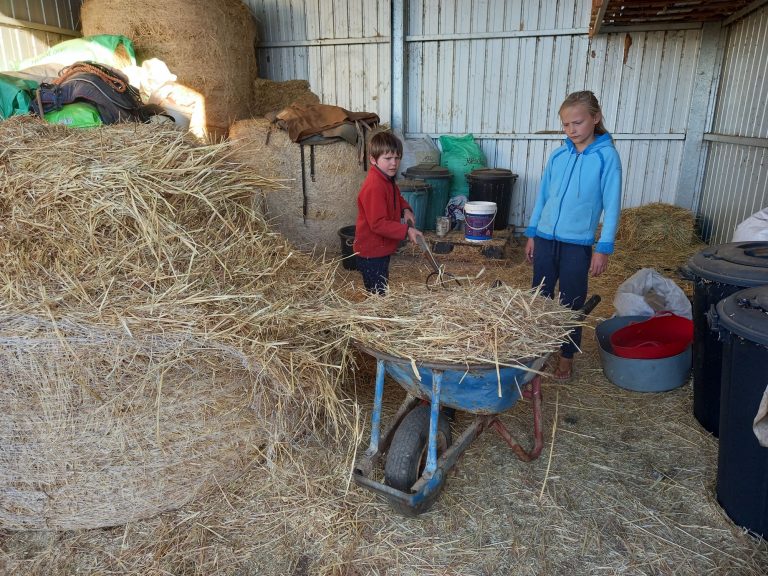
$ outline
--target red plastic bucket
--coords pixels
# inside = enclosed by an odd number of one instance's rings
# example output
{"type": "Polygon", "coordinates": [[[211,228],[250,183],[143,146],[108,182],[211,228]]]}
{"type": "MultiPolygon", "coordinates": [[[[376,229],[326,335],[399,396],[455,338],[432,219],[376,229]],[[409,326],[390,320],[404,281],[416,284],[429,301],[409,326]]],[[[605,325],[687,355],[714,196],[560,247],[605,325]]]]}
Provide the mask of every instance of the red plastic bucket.
{"type": "Polygon", "coordinates": [[[688,319],[665,311],[645,321],[631,324],[614,332],[610,338],[612,348],[615,355],[626,358],[643,359],[655,359],[671,357],[681,353],[689,346],[693,339],[693,322],[688,319]]]}

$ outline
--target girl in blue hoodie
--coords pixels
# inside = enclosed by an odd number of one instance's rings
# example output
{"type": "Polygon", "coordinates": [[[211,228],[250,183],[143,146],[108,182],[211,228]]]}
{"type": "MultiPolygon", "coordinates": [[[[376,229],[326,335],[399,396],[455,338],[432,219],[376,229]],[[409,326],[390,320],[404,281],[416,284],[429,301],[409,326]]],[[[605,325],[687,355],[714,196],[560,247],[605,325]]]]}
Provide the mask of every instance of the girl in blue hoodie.
{"type": "MultiPolygon", "coordinates": [[[[542,293],[553,298],[558,281],[561,302],[573,309],[581,308],[586,299],[589,275],[597,276],[606,270],[609,255],[613,252],[615,235],[619,220],[621,205],[621,185],[622,181],[620,160],[610,135],[604,127],[601,109],[597,99],[591,91],[582,91],[569,94],[560,107],[559,114],[566,137],[563,145],[556,149],[549,158],[542,179],[539,194],[525,234],[528,238],[525,251],[526,260],[533,263],[533,287],[542,286],[542,293]],[[595,244],[595,234],[602,215],[603,222],[600,237],[595,244]]],[[[574,354],[581,343],[581,328],[571,332],[571,341],[562,346],[558,363],[553,375],[557,380],[568,380],[572,375],[574,354]]]]}

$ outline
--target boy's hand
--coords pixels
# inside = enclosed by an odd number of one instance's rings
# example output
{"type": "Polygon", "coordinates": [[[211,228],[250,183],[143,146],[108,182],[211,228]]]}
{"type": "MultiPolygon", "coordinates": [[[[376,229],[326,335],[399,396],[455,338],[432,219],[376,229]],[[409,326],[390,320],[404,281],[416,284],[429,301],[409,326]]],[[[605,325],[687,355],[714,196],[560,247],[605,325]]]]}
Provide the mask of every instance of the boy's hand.
{"type": "Polygon", "coordinates": [[[534,238],[528,238],[525,249],[525,256],[526,262],[531,263],[533,262],[534,252],[534,238]]]}
{"type": "Polygon", "coordinates": [[[591,276],[596,277],[603,273],[606,270],[608,261],[608,256],[609,255],[595,252],[593,255],[591,260],[590,271],[591,276]]]}
{"type": "Polygon", "coordinates": [[[408,229],[407,236],[409,240],[415,244],[417,243],[417,238],[423,236],[422,231],[421,233],[418,229],[411,227],[409,228],[408,229]]]}
{"type": "Polygon", "coordinates": [[[404,209],[403,216],[406,224],[410,224],[413,227],[415,227],[415,216],[412,210],[408,209],[404,209]]]}

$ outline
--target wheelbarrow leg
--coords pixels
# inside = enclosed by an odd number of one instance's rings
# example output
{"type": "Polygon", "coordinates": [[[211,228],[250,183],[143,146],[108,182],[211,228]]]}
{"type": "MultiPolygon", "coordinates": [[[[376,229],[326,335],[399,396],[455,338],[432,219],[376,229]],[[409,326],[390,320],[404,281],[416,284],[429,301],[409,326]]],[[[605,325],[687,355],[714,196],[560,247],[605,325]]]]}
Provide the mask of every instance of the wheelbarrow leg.
{"type": "Polygon", "coordinates": [[[534,447],[530,452],[526,451],[509,432],[502,422],[495,416],[489,425],[496,433],[500,435],[522,461],[529,462],[539,457],[543,447],[543,440],[541,426],[541,393],[540,376],[536,375],[531,382],[531,394],[533,402],[534,432],[534,447]]]}
{"type": "Polygon", "coordinates": [[[382,436],[381,431],[381,421],[384,386],[385,366],[383,360],[377,360],[374,403],[371,419],[371,435],[369,447],[361,458],[356,461],[355,468],[357,473],[366,476],[370,474],[374,466],[383,453],[388,449],[395,431],[404,416],[420,401],[409,393],[399,408],[392,422],[382,436]]]}
{"type": "Polygon", "coordinates": [[[383,359],[377,359],[377,368],[375,384],[375,390],[374,405],[371,420],[371,437],[368,452],[372,454],[378,451],[381,425],[381,416],[384,385],[385,367],[383,359]]]}
{"type": "Polygon", "coordinates": [[[427,458],[423,474],[424,478],[431,478],[437,468],[437,446],[438,422],[440,415],[440,397],[442,385],[443,370],[432,369],[432,390],[428,448],[427,453],[427,458]]]}

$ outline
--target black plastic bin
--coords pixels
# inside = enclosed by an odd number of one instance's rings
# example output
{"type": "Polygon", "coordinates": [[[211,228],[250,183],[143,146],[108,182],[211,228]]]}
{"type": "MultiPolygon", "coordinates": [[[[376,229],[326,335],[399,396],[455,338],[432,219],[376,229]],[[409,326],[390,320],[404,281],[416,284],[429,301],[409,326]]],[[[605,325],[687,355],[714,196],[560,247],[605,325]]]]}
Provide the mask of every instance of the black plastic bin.
{"type": "Polygon", "coordinates": [[[768,537],[768,448],[760,445],[753,431],[753,423],[768,381],[768,285],[739,291],[717,304],[717,318],[723,343],[717,484],[717,499],[730,518],[737,524],[762,537],[768,537]]]}
{"type": "Polygon", "coordinates": [[[355,236],[355,225],[340,228],[338,231],[341,245],[342,261],[343,268],[347,270],[357,270],[356,260],[356,256],[353,255],[354,253],[353,245],[355,236]]]}
{"type": "Polygon", "coordinates": [[[496,202],[497,210],[494,225],[494,230],[502,230],[507,229],[513,189],[514,184],[518,176],[509,170],[496,168],[483,168],[474,170],[465,176],[469,184],[469,201],[481,201],[496,202]]]}
{"type": "Polygon", "coordinates": [[[693,409],[695,417],[704,428],[715,436],[719,436],[720,398],[720,385],[722,358],[722,344],[717,333],[711,331],[708,317],[712,316],[719,301],[745,288],[768,284],[768,242],[739,242],[724,244],[704,249],[689,259],[687,267],[694,282],[693,312],[694,330],[693,357],[693,382],[694,396],[693,409]]]}

